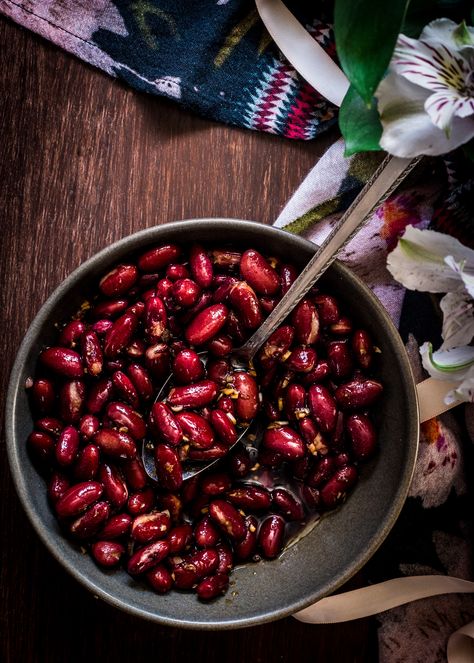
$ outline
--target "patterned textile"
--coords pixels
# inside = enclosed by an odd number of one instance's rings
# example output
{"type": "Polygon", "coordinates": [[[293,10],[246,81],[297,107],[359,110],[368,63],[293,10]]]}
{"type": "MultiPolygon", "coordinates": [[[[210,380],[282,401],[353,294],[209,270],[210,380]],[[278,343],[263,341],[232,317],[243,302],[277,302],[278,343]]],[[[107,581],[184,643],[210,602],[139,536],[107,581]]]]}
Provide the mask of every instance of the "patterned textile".
{"type": "MultiPolygon", "coordinates": [[[[0,0],[0,11],[22,25],[40,34],[54,43],[141,91],[170,98],[204,116],[227,123],[277,134],[290,138],[309,140],[335,122],[336,109],[300,78],[279,53],[259,17],[253,0],[91,0],[87,3],[76,0],[0,0]]],[[[300,0],[292,0],[291,7],[310,33],[331,56],[335,55],[334,42],[322,1],[313,6],[300,0]]]]}
{"type": "MultiPolygon", "coordinates": [[[[390,535],[364,569],[367,582],[374,583],[404,575],[445,574],[473,580],[472,558],[473,538],[472,499],[469,501],[468,480],[474,467],[473,448],[469,441],[474,431],[474,405],[466,405],[422,425],[419,453],[408,499],[390,535]]],[[[434,299],[425,293],[405,292],[385,268],[387,252],[395,246],[397,239],[408,223],[420,228],[429,226],[453,234],[473,248],[472,219],[472,170],[464,168],[462,155],[456,154],[446,162],[447,170],[434,177],[430,163],[424,173],[386,201],[346,247],[341,257],[372,289],[387,309],[405,341],[417,382],[424,378],[417,345],[427,340],[439,345],[441,320],[434,299]]],[[[393,609],[379,615],[379,663],[444,663],[446,659],[446,642],[452,632],[474,618],[474,596],[465,594],[454,594],[425,599],[393,609]]],[[[355,197],[378,163],[378,155],[344,158],[342,140],[331,147],[312,170],[283,210],[275,225],[289,231],[299,233],[318,243],[324,239],[334,222],[355,197]]]]}

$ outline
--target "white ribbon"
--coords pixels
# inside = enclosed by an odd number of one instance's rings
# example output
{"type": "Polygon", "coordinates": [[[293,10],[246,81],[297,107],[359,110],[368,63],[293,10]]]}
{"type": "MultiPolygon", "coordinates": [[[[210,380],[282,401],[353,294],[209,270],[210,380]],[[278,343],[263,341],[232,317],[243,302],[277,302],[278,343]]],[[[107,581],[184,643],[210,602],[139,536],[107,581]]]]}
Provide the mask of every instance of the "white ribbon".
{"type": "MultiPolygon", "coordinates": [[[[398,578],[352,591],[327,597],[293,615],[296,619],[308,623],[332,623],[343,622],[373,615],[416,600],[433,596],[450,593],[474,593],[474,583],[460,578],[437,575],[424,575],[398,578]]],[[[322,95],[334,104],[340,106],[349,86],[348,80],[339,68],[297,20],[280,0],[255,0],[258,12],[268,31],[284,55],[297,71],[322,95]]],[[[447,647],[448,663],[474,663],[474,621],[457,630],[450,636],[447,647]]],[[[432,405],[428,393],[420,400],[426,403],[426,411],[422,421],[430,417],[432,405]]]]}

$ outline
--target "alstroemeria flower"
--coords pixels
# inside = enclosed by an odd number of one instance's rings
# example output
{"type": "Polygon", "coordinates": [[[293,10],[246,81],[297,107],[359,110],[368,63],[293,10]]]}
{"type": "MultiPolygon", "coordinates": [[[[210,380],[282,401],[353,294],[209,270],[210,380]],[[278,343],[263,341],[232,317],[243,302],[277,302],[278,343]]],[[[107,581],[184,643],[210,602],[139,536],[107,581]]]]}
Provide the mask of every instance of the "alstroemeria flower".
{"type": "Polygon", "coordinates": [[[474,346],[469,345],[474,337],[474,251],[466,247],[457,240],[445,234],[429,230],[421,230],[408,226],[395,249],[388,255],[387,266],[393,277],[408,289],[436,293],[444,292],[448,293],[440,300],[440,306],[443,313],[442,347],[434,353],[430,343],[424,343],[420,349],[424,368],[435,378],[459,381],[459,386],[447,394],[445,403],[451,403],[457,400],[474,401],[474,346]]]}
{"type": "Polygon", "coordinates": [[[418,41],[401,34],[398,39],[387,75],[380,84],[375,95],[378,101],[378,108],[383,128],[380,146],[391,154],[399,157],[410,158],[420,155],[437,155],[446,153],[474,138],[474,28],[445,19],[437,19],[424,28],[418,41]]]}

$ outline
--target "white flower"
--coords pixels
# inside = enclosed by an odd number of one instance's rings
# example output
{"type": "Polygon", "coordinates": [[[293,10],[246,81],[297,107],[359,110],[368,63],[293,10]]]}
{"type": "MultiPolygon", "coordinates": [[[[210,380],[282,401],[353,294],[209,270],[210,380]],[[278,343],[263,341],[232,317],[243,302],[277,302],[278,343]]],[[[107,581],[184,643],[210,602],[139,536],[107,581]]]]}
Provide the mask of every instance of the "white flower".
{"type": "Polygon", "coordinates": [[[400,35],[392,58],[387,76],[382,80],[375,94],[383,130],[380,146],[389,153],[399,157],[410,158],[420,155],[439,155],[450,151],[474,138],[474,28],[468,27],[463,23],[458,26],[449,19],[437,19],[424,28],[418,40],[400,35]]]}
{"type": "Polygon", "coordinates": [[[393,277],[408,289],[435,293],[448,292],[440,301],[440,306],[443,313],[442,347],[434,353],[431,343],[424,343],[420,349],[423,365],[433,378],[459,381],[459,386],[447,394],[445,401],[450,404],[458,400],[474,401],[474,346],[469,345],[474,337],[474,251],[464,246],[457,240],[445,234],[429,230],[420,230],[408,225],[397,246],[388,256],[387,266],[393,277]]]}

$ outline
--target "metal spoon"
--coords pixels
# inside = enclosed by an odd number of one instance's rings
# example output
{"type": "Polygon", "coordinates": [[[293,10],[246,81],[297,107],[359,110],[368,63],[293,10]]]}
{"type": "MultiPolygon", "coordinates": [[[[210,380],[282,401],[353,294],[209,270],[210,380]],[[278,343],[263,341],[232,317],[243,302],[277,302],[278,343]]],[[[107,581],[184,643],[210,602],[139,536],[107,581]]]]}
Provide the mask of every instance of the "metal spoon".
{"type": "MultiPolygon", "coordinates": [[[[339,252],[349,241],[375,208],[385,200],[411,171],[420,159],[409,160],[387,156],[326,239],[317,250],[298,278],[259,328],[243,345],[232,352],[230,358],[235,370],[245,370],[258,350],[301,300],[325,271],[330,267],[339,252]]],[[[142,450],[142,457],[145,468],[151,479],[157,480],[152,446],[144,442],[142,450]]],[[[213,465],[218,460],[214,460],[207,463],[186,461],[183,466],[183,479],[188,479],[213,465]]],[[[158,395],[157,400],[161,398],[164,390],[171,380],[171,375],[164,384],[158,395]]],[[[250,429],[246,428],[233,446],[244,439],[250,429]]]]}

